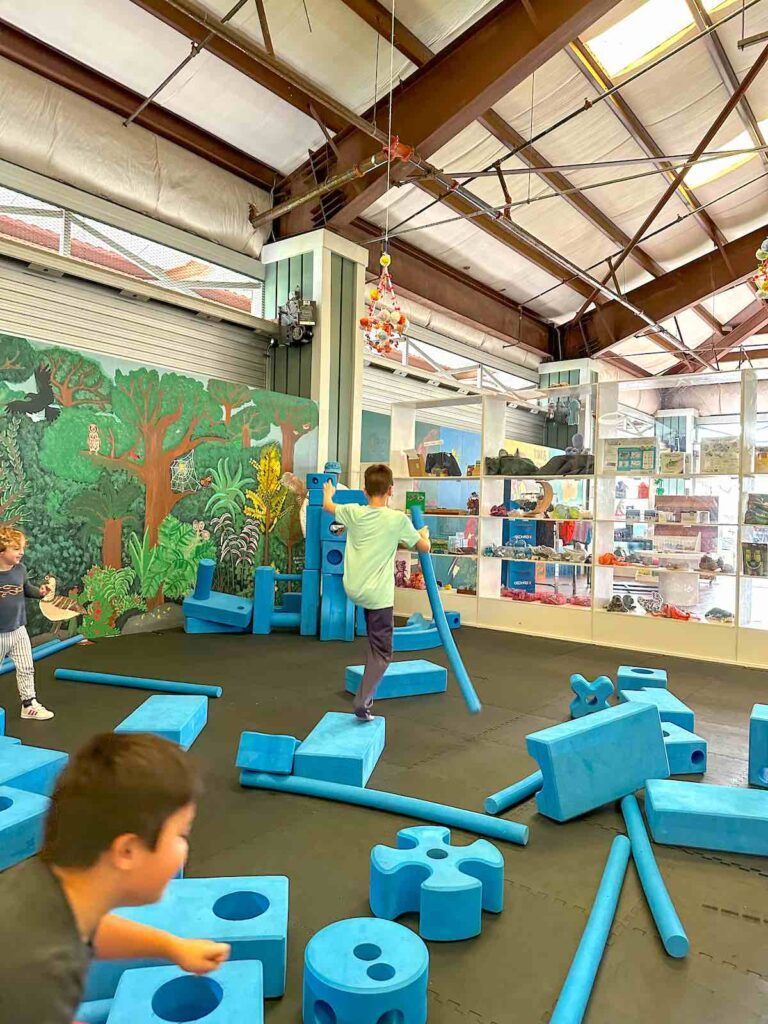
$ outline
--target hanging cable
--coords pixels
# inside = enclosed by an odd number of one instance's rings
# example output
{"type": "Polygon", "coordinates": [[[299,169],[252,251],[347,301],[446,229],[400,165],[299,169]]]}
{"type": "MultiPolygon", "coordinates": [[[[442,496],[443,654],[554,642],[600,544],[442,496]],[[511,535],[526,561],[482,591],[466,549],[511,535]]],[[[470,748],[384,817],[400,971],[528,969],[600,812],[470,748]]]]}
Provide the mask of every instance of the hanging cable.
{"type": "Polygon", "coordinates": [[[395,12],[396,0],[392,0],[390,39],[390,72],[388,106],[388,128],[387,132],[388,142],[388,155],[386,169],[386,189],[387,201],[385,215],[385,235],[383,245],[383,253],[388,254],[389,250],[389,226],[390,206],[389,195],[391,180],[392,146],[392,121],[393,99],[394,73],[395,29],[395,12]]]}

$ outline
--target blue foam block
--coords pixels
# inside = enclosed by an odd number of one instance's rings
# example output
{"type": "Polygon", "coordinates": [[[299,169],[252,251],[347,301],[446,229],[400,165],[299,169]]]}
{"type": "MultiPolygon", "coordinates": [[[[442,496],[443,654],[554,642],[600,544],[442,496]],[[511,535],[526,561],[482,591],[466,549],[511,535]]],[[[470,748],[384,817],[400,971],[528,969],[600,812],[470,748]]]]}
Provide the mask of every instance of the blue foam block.
{"type": "Polygon", "coordinates": [[[349,600],[344,589],[342,575],[323,573],[321,580],[320,619],[320,641],[337,640],[352,641],[354,637],[355,621],[355,605],[349,600]]]}
{"type": "Polygon", "coordinates": [[[668,690],[656,688],[640,689],[619,690],[619,697],[621,702],[629,702],[641,704],[650,704],[657,707],[662,722],[671,722],[690,732],[694,730],[695,724],[693,711],[668,690]]]}
{"type": "Polygon", "coordinates": [[[184,614],[195,618],[222,623],[246,630],[250,626],[253,610],[252,601],[247,598],[230,595],[213,591],[207,599],[198,599],[193,596],[189,596],[184,599],[182,606],[184,614]]]}
{"type": "Polygon", "coordinates": [[[203,1021],[210,1024],[263,1024],[263,991],[261,965],[257,962],[242,962],[227,962],[216,972],[203,976],[190,975],[175,967],[157,967],[149,969],[127,971],[121,980],[108,1019],[110,1024],[166,1024],[170,1021],[203,1021]]]}
{"type": "Polygon", "coordinates": [[[0,708],[0,736],[4,735],[5,733],[6,714],[4,708],[0,708]]]}
{"type": "Polygon", "coordinates": [[[334,541],[323,541],[321,546],[322,550],[322,559],[321,568],[323,574],[343,575],[344,569],[344,558],[345,544],[334,541]]]}
{"type": "Polygon", "coordinates": [[[296,750],[294,758],[294,775],[301,777],[362,787],[366,785],[384,748],[385,742],[385,719],[379,716],[368,722],[361,721],[351,714],[327,712],[296,750]]]}
{"type": "Polygon", "coordinates": [[[279,610],[285,613],[300,613],[302,605],[302,593],[295,591],[288,591],[283,594],[281,604],[279,610]]]}
{"type": "Polygon", "coordinates": [[[750,715],[749,738],[749,772],[748,779],[750,784],[763,787],[768,787],[768,705],[762,704],[755,704],[750,715]]]}
{"type": "Polygon", "coordinates": [[[701,774],[706,772],[707,760],[707,741],[693,733],[671,722],[662,722],[662,730],[670,768],[670,775],[691,774],[701,774]]]}
{"type": "Polygon", "coordinates": [[[649,780],[645,787],[645,808],[649,826],[654,840],[658,843],[764,856],[768,855],[768,794],[762,791],[689,782],[649,780]]]}
{"type": "Polygon", "coordinates": [[[241,737],[236,758],[236,767],[251,771],[266,771],[279,774],[290,774],[293,769],[294,755],[300,741],[292,736],[243,731],[241,737]]]}
{"type": "Polygon", "coordinates": [[[368,505],[368,498],[363,490],[347,488],[345,489],[339,489],[334,493],[334,504],[353,504],[368,505]]]}
{"type": "Polygon", "coordinates": [[[185,615],[184,624],[185,632],[189,634],[233,634],[245,632],[242,628],[221,623],[214,622],[202,619],[192,616],[185,615]]]}
{"type": "Polygon", "coordinates": [[[312,503],[313,492],[310,492],[310,501],[306,510],[306,524],[305,545],[304,568],[308,570],[320,570],[320,555],[321,531],[323,518],[322,495],[320,491],[320,501],[316,504],[312,503]]]}
{"type": "Polygon", "coordinates": [[[115,732],[124,733],[153,733],[178,744],[185,750],[189,749],[207,722],[208,698],[204,696],[185,696],[159,694],[147,698],[137,709],[115,728],[115,732]]]}
{"type": "Polygon", "coordinates": [[[367,625],[365,615],[365,609],[361,606],[357,606],[356,611],[356,617],[355,630],[357,636],[367,636],[367,625]]]}
{"type": "MultiPolygon", "coordinates": [[[[121,908],[113,912],[124,918],[166,930],[181,938],[205,938],[231,944],[231,961],[259,961],[263,969],[263,991],[266,998],[282,997],[285,989],[289,890],[289,878],[282,876],[245,876],[239,877],[172,879],[159,903],[138,907],[121,908]]],[[[113,996],[125,971],[138,967],[159,966],[163,961],[137,960],[93,960],[88,973],[84,999],[105,999],[113,996]]],[[[138,1024],[138,1016],[131,1024],[138,1024]]]]}
{"type": "Polygon", "coordinates": [[[504,859],[499,850],[487,840],[478,840],[468,845],[453,847],[449,828],[416,825],[397,833],[397,849],[379,845],[372,849],[369,899],[373,915],[392,920],[408,912],[419,913],[419,934],[427,940],[452,941],[474,937],[482,931],[482,910],[498,913],[503,909],[504,859]]]}
{"type": "Polygon", "coordinates": [[[34,854],[39,850],[42,840],[44,819],[51,802],[48,798],[38,794],[4,786],[0,788],[0,870],[3,870],[34,854]]]}
{"type": "MultiPolygon", "coordinates": [[[[387,668],[376,692],[376,700],[446,692],[447,688],[447,669],[425,660],[408,661],[391,663],[387,668]]],[[[364,671],[365,665],[347,666],[345,673],[345,687],[348,692],[357,693],[364,671]]]]}
{"type": "Polygon", "coordinates": [[[273,626],[273,616],[275,604],[275,571],[273,567],[267,566],[258,566],[254,573],[252,634],[268,635],[271,631],[273,626]]]}
{"type": "Polygon", "coordinates": [[[667,689],[669,684],[666,670],[631,666],[620,666],[617,675],[617,690],[656,688],[667,689]]]}
{"type": "Polygon", "coordinates": [[[10,746],[21,743],[21,740],[17,738],[3,735],[4,736],[0,736],[0,747],[6,746],[10,746]]]}
{"type": "Polygon", "coordinates": [[[543,786],[536,798],[539,812],[558,821],[566,821],[640,789],[647,779],[668,778],[669,768],[658,711],[653,705],[627,703],[531,734],[526,739],[527,751],[538,762],[543,778],[543,786]]]}
{"type": "Polygon", "coordinates": [[[8,786],[28,792],[49,796],[53,789],[57,777],[68,761],[68,755],[63,752],[28,746],[19,743],[0,746],[0,786],[8,786]]]}
{"type": "MultiPolygon", "coordinates": [[[[300,635],[317,635],[319,628],[320,590],[320,573],[318,569],[313,570],[307,568],[302,571],[300,635]]],[[[317,562],[319,566],[319,552],[317,562]]]]}
{"type": "Polygon", "coordinates": [[[307,474],[306,479],[306,486],[308,491],[319,491],[320,495],[320,502],[322,505],[322,491],[326,482],[333,482],[335,486],[338,481],[338,473],[330,472],[317,472],[307,474]]]}
{"type": "Polygon", "coordinates": [[[110,999],[82,1002],[75,1013],[75,1021],[79,1024],[107,1024],[109,1014],[114,1000],[110,999]]]}
{"type": "Polygon", "coordinates": [[[303,991],[303,1024],[426,1024],[429,953],[421,938],[408,929],[394,922],[370,918],[359,918],[334,922],[315,934],[305,949],[303,991]]]}
{"type": "Polygon", "coordinates": [[[573,674],[570,679],[570,687],[576,696],[570,703],[571,716],[575,719],[604,710],[608,707],[608,699],[614,692],[613,682],[607,676],[599,676],[593,681],[589,681],[579,674],[573,674]]]}

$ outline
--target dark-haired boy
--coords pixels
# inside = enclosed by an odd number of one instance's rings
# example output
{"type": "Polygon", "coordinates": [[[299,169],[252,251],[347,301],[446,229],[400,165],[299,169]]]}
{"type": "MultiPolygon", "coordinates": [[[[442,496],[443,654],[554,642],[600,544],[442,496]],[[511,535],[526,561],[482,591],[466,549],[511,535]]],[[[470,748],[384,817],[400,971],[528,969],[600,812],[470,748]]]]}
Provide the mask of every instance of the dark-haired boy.
{"type": "Polygon", "coordinates": [[[406,513],[387,507],[393,488],[393,475],[389,466],[375,463],[365,470],[364,486],[369,505],[333,503],[334,486],[330,481],[324,485],[323,508],[347,529],[343,580],[346,593],[353,602],[364,608],[369,646],[364,673],[353,704],[355,715],[362,721],[372,721],[371,709],[376,690],[392,658],[394,587],[394,558],[398,546],[414,547],[421,552],[428,552],[430,548],[428,529],[416,530],[406,513]]]}
{"type": "Polygon", "coordinates": [[[85,975],[92,956],[108,959],[157,958],[168,960],[193,973],[204,974],[219,967],[229,956],[228,945],[205,940],[183,940],[163,931],[109,914],[114,907],[155,903],[186,860],[189,834],[201,785],[191,763],[177,746],[154,735],[108,733],[96,736],[75,755],[60,776],[52,797],[41,854],[0,875],[0,1021],[10,1024],[72,1024],[82,994],[85,975]]]}

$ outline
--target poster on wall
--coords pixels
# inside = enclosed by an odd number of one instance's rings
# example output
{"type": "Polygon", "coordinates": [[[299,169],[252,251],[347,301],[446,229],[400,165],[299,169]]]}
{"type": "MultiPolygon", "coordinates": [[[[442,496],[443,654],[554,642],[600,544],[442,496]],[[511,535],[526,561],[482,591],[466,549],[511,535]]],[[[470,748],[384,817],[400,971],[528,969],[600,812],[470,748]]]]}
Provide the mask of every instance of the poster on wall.
{"type": "MultiPolygon", "coordinates": [[[[251,593],[254,567],[268,565],[293,573],[303,565],[304,540],[299,517],[306,473],[316,469],[318,409],[310,400],[252,388],[243,384],[155,368],[0,333],[0,525],[11,525],[26,533],[28,546],[25,562],[31,581],[39,583],[47,573],[56,578],[58,595],[67,596],[84,610],[68,627],[92,638],[180,624],[180,600],[191,590],[200,558],[216,558],[215,589],[242,595],[251,593]]],[[[27,603],[32,634],[51,631],[36,602],[27,603]]]]}

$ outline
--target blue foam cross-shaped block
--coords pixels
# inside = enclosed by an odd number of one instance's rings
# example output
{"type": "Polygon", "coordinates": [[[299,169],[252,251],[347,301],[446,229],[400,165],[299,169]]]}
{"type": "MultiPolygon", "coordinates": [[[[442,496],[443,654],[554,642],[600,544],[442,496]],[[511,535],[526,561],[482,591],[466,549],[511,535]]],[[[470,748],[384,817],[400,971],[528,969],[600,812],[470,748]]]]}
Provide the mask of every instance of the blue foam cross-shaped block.
{"type": "Polygon", "coordinates": [[[415,826],[398,831],[396,849],[381,845],[374,847],[371,854],[370,905],[375,916],[392,920],[407,912],[419,912],[419,934],[425,939],[441,941],[462,940],[478,935],[482,927],[482,910],[498,913],[503,909],[504,861],[502,854],[491,842],[481,839],[465,846],[452,847],[450,829],[437,826],[415,826]]]}
{"type": "Polygon", "coordinates": [[[749,734],[749,769],[748,780],[751,785],[763,787],[768,787],[768,704],[755,704],[750,715],[749,734]]]}
{"type": "Polygon", "coordinates": [[[207,723],[208,697],[202,696],[155,694],[145,700],[137,709],[115,728],[116,733],[152,733],[176,743],[187,751],[207,723]]]}
{"type": "Polygon", "coordinates": [[[368,722],[359,720],[355,715],[332,712],[327,712],[297,749],[294,758],[294,774],[303,777],[361,787],[365,786],[376,765],[385,745],[385,719],[379,716],[368,722]]]}
{"type": "MultiPolygon", "coordinates": [[[[411,660],[392,663],[388,666],[376,691],[376,700],[426,694],[441,693],[447,691],[447,668],[424,660],[411,660]]],[[[348,692],[357,694],[365,669],[365,665],[347,666],[345,673],[345,687],[348,692]]]]}
{"type": "Polygon", "coordinates": [[[707,741],[693,733],[671,722],[662,722],[662,730],[670,768],[670,775],[691,774],[701,774],[706,771],[707,759],[707,741]]]}
{"type": "Polygon", "coordinates": [[[291,736],[244,731],[241,736],[236,759],[236,767],[251,771],[262,771],[277,774],[288,774],[292,772],[295,752],[299,744],[299,740],[291,736]]]}
{"type": "Polygon", "coordinates": [[[46,796],[9,787],[3,786],[0,789],[0,870],[3,870],[36,853],[41,846],[45,816],[51,802],[46,796]]]}
{"type": "Polygon", "coordinates": [[[21,744],[3,743],[0,747],[0,786],[6,786],[45,796],[49,796],[61,771],[67,763],[68,755],[63,752],[28,746],[21,744]]]}
{"type": "Polygon", "coordinates": [[[649,780],[645,787],[645,808],[649,826],[654,840],[658,843],[764,856],[768,855],[768,793],[759,790],[670,780],[649,780]]]}
{"type": "Polygon", "coordinates": [[[245,630],[250,626],[253,610],[253,603],[250,599],[212,591],[208,598],[202,599],[189,596],[184,599],[182,606],[185,616],[236,627],[245,630]]]}
{"type": "Polygon", "coordinates": [[[607,676],[600,676],[591,682],[579,674],[573,674],[570,679],[570,686],[576,697],[570,702],[570,710],[572,718],[576,719],[606,709],[608,705],[608,699],[614,692],[613,682],[607,676]]]}
{"type": "Polygon", "coordinates": [[[632,666],[620,666],[617,675],[617,688],[620,690],[656,688],[668,689],[668,678],[666,670],[632,666]]]}
{"type": "Polygon", "coordinates": [[[627,702],[653,705],[658,709],[661,722],[671,722],[690,732],[694,730],[695,724],[693,711],[668,690],[659,688],[641,688],[625,690],[619,689],[619,698],[622,703],[627,702]]]}

